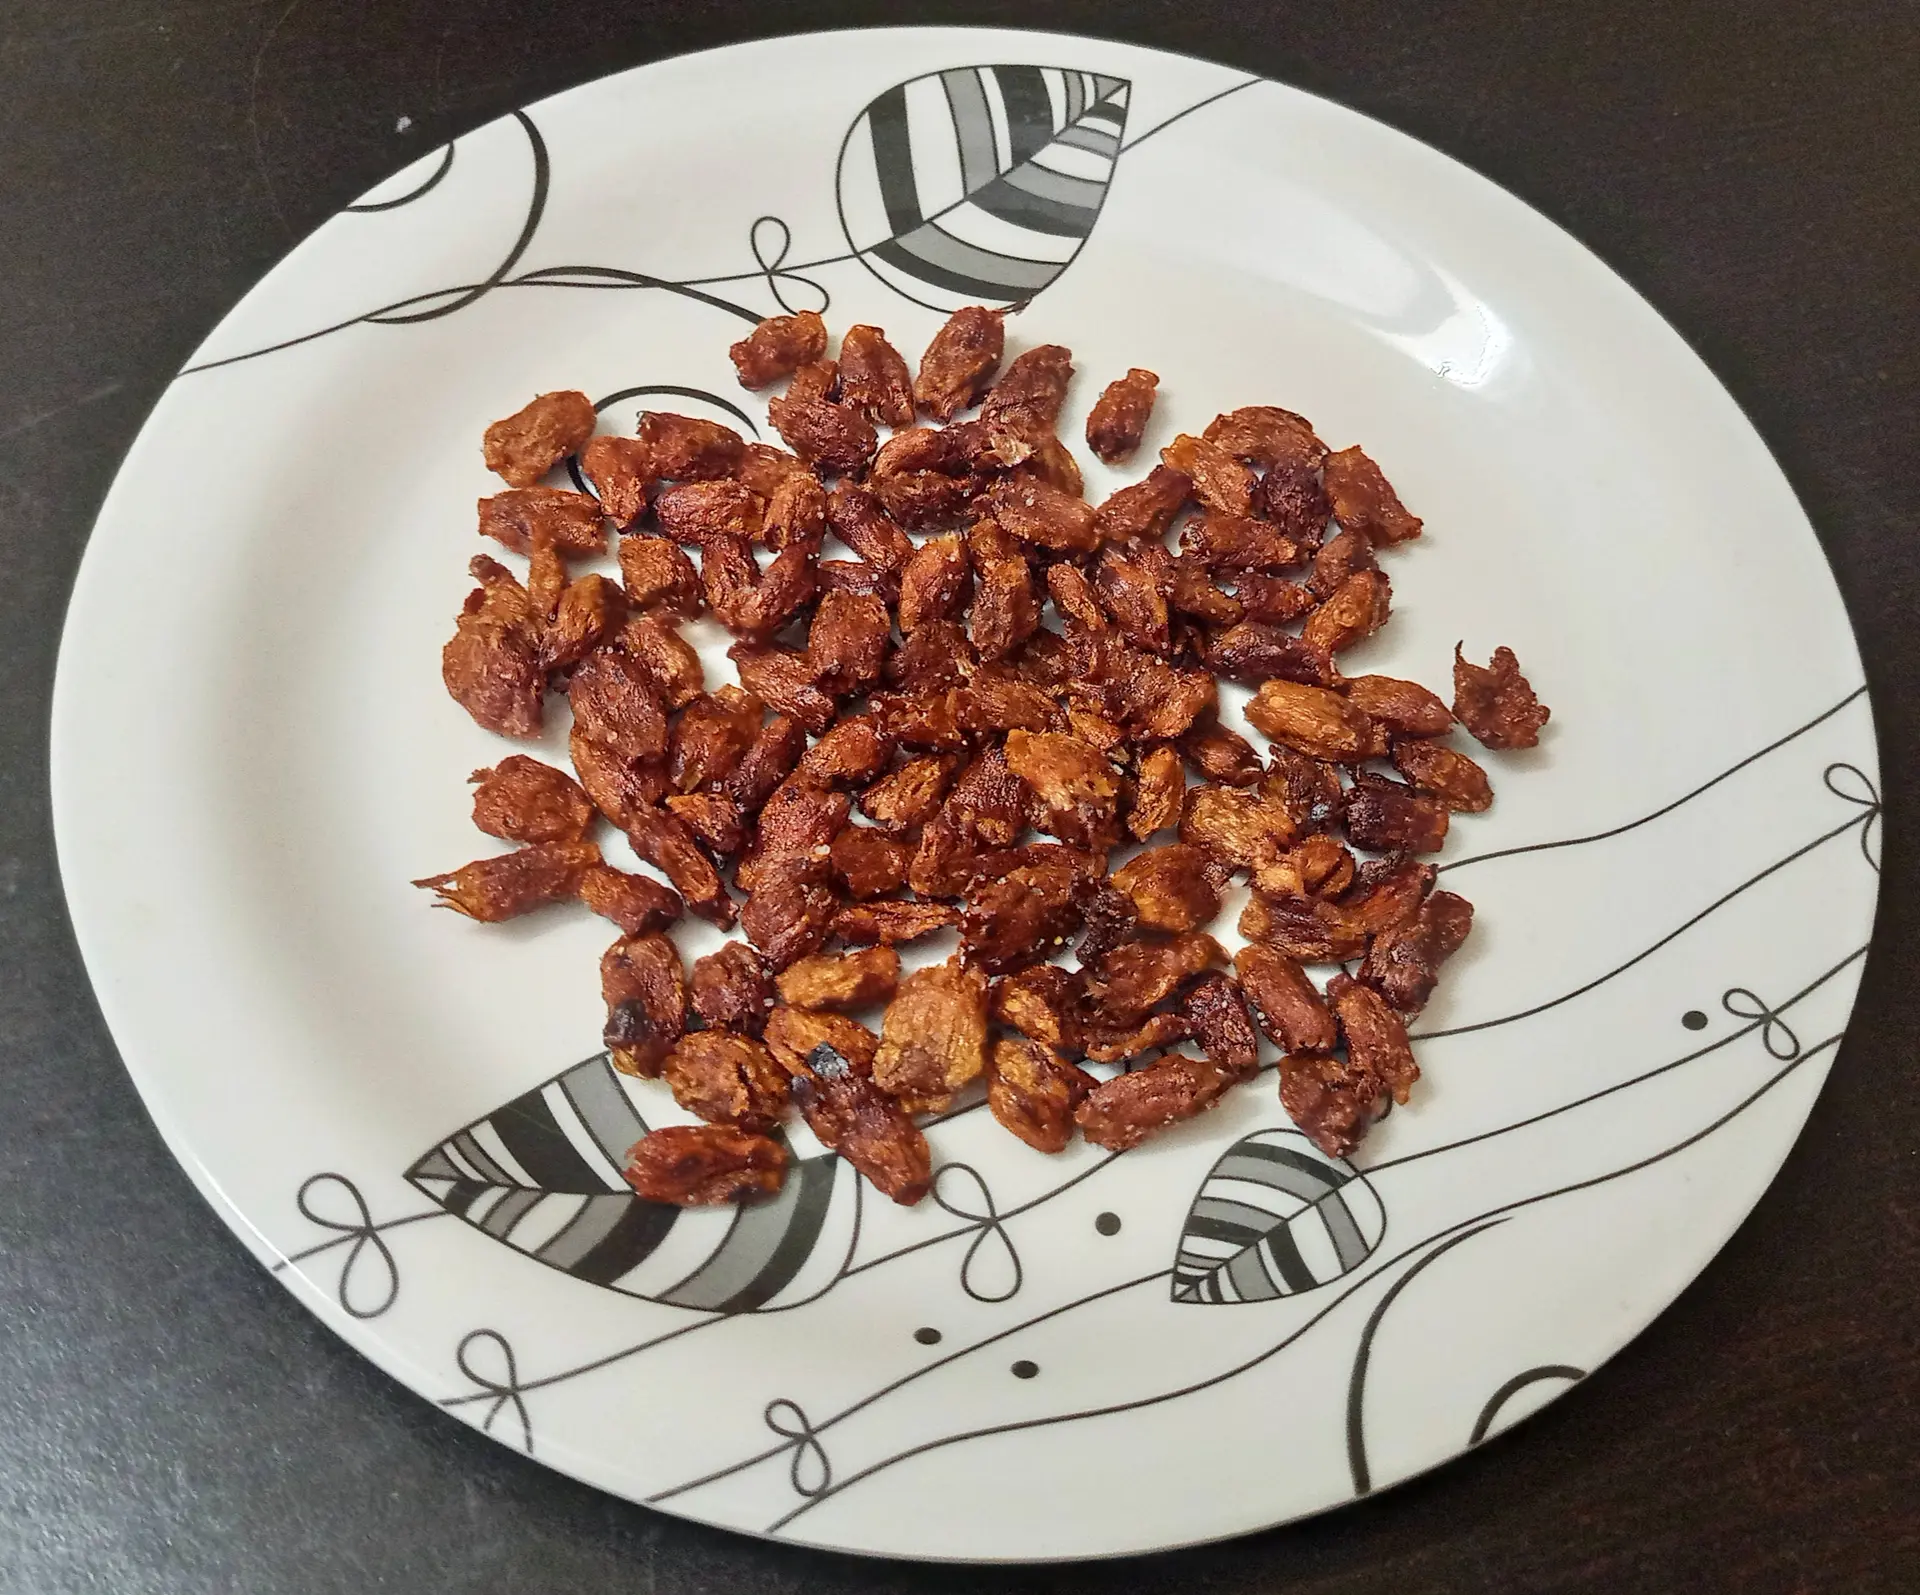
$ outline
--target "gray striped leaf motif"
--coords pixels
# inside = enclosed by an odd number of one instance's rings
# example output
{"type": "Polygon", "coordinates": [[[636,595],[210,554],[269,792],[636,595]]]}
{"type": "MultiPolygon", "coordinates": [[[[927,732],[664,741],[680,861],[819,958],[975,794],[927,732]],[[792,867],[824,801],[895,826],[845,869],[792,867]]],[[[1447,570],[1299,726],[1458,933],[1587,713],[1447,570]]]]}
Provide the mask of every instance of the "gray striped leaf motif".
{"type": "Polygon", "coordinates": [[[782,1310],[813,1299],[834,1286],[845,1269],[858,1228],[860,1184],[849,1166],[829,1153],[796,1160],[776,1198],[725,1208],[683,1209],[646,1201],[634,1194],[621,1175],[627,1150],[648,1132],[635,1082],[618,1072],[601,1052],[448,1136],[417,1161],[405,1176],[423,1193],[491,1238],[579,1280],[670,1305],[723,1313],[782,1310]]]}
{"type": "Polygon", "coordinates": [[[1183,1228],[1171,1284],[1173,1301],[1197,1304],[1236,1304],[1274,1300],[1314,1289],[1351,1272],[1372,1253],[1384,1234],[1386,1217],[1381,1200],[1366,1178],[1343,1160],[1327,1157],[1297,1130],[1276,1128],[1256,1132],[1235,1143],[1216,1163],[1200,1187],[1183,1228]]]}
{"type": "Polygon", "coordinates": [[[943,311],[975,303],[1002,305],[1026,301],[1052,282],[1074,258],[1098,219],[1121,148],[1131,84],[1119,77],[1054,67],[999,65],[948,69],[899,84],[874,99],[853,123],[842,146],[836,183],[842,224],[852,250],[876,276],[912,301],[943,311]]]}

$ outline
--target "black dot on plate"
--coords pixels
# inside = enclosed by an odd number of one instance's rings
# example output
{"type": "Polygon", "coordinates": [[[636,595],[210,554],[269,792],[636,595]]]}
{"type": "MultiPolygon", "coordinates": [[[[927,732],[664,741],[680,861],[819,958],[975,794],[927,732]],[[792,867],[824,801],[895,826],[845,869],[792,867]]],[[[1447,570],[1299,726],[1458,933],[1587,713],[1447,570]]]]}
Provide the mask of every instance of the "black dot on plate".
{"type": "Polygon", "coordinates": [[[1011,1371],[1015,1377],[1023,1379],[1030,1379],[1036,1376],[1039,1370],[1037,1364],[1029,1360],[1022,1359],[1011,1365],[1011,1371]]]}
{"type": "Polygon", "coordinates": [[[1111,1212],[1103,1212],[1097,1216],[1094,1222],[1097,1232],[1104,1236],[1110,1236],[1118,1233],[1122,1226],[1118,1215],[1111,1212]]]}
{"type": "Polygon", "coordinates": [[[917,1342],[923,1345],[936,1345],[942,1340],[942,1334],[938,1329],[930,1327],[923,1327],[915,1330],[914,1337],[917,1342]]]}
{"type": "Polygon", "coordinates": [[[1708,1024],[1708,1016],[1700,1010],[1690,1010],[1682,1016],[1682,1023],[1685,1028],[1696,1031],[1706,1028],[1708,1024]]]}

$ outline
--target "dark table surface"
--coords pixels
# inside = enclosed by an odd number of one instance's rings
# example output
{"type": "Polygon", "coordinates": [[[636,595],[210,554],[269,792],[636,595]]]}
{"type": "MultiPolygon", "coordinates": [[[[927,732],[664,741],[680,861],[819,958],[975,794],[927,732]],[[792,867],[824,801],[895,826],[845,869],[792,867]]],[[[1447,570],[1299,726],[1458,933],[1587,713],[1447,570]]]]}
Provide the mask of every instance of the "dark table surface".
{"type": "MultiPolygon", "coordinates": [[[[1604,1],[1248,5],[1222,0],[891,6],[660,0],[593,6],[507,0],[7,0],[0,12],[0,516],[5,558],[0,786],[0,1591],[17,1592],[539,1591],[1286,1590],[1290,1591],[1920,1591],[1920,1111],[1912,1091],[1916,863],[1904,826],[1920,715],[1920,19],[1907,0],[1680,0],[1630,11],[1604,1]],[[248,1258],[172,1164],[124,1076],[75,952],[53,858],[46,787],[46,722],[61,612],[93,516],[120,459],[173,370],[260,273],[336,208],[420,152],[542,95],[657,57],[758,35],[893,20],[990,22],[1093,32],[1201,54],[1330,96],[1434,144],[1519,194],[1596,250],[1665,313],[1719,373],[1782,461],[1829,554],[1866,654],[1893,808],[1877,939],[1851,1032],[1802,1140],[1750,1222],[1671,1310],[1601,1373],[1539,1418],[1434,1475],[1304,1526],[1143,1561],[1026,1573],[913,1568],[776,1547],[663,1518],[557,1477],[437,1412],[349,1352],[248,1258]]],[[[129,771],[127,824],[139,824],[139,775],[129,771]]]]}

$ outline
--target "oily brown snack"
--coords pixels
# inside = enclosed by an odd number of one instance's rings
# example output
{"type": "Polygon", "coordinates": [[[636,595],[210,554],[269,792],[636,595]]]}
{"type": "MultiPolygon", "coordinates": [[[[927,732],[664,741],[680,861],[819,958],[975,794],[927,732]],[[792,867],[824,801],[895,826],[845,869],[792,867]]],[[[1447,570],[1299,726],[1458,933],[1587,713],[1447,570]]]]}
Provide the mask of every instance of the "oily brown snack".
{"type": "Polygon", "coordinates": [[[661,1074],[679,1105],[710,1123],[731,1125],[762,1133],[772,1132],[784,1115],[789,1098],[789,1078],[759,1041],[715,1026],[682,1036],[666,1059],[661,1074]]]}
{"type": "Polygon", "coordinates": [[[748,337],[733,344],[728,351],[742,386],[754,391],[765,387],[826,356],[827,330],[818,312],[804,311],[794,314],[769,317],[759,323],[748,337]]]}
{"type": "Polygon", "coordinates": [[[1151,414],[1159,379],[1156,373],[1142,368],[1131,368],[1126,376],[1115,380],[1105,388],[1088,415],[1085,435],[1089,446],[1104,463],[1113,465],[1130,456],[1139,447],[1151,414]]]}
{"type": "Polygon", "coordinates": [[[468,779],[474,786],[473,819],[477,829],[505,840],[524,843],[576,840],[585,835],[595,811],[585,792],[567,773],[525,755],[510,755],[490,769],[475,770],[468,779]]]}
{"type": "Polygon", "coordinates": [[[514,414],[487,427],[482,447],[486,466],[516,488],[531,488],[559,461],[577,452],[593,433],[597,418],[591,401],[581,392],[569,390],[542,394],[514,414]]]}
{"type": "Polygon", "coordinates": [[[872,1185],[900,1205],[912,1205],[923,1199],[931,1185],[931,1153],[925,1138],[901,1106],[870,1079],[855,1071],[831,1045],[822,1045],[809,1054],[791,1089],[794,1101],[821,1142],[847,1159],[872,1185]]]}
{"type": "Polygon", "coordinates": [[[822,954],[801,958],[781,972],[776,983],[781,1002],[795,1008],[857,1010],[892,1000],[900,982],[900,958],[890,947],[879,946],[842,955],[822,954]]]}
{"type": "Polygon", "coordinates": [[[921,410],[945,421],[980,398],[1000,363],[1004,348],[1004,312],[973,306],[957,310],[937,333],[924,354],[912,387],[915,402],[921,410]]]}
{"type": "MultiPolygon", "coordinates": [[[[584,394],[549,394],[489,430],[484,449],[509,488],[480,501],[479,531],[526,564],[523,576],[483,555],[442,662],[447,689],[483,727],[523,738],[541,731],[548,691],[568,696],[572,774],[518,754],[473,775],[475,824],[520,848],[419,883],[470,916],[497,920],[571,898],[624,932],[601,962],[609,1053],[619,1069],[666,1076],[678,1100],[716,1124],[652,1136],[634,1152],[636,1186],[673,1201],[729,1200],[778,1188],[787,1154],[772,1132],[792,1107],[877,1188],[906,1203],[928,1193],[932,1153],[909,1113],[946,1109],[976,1079],[996,1120],[1036,1149],[1061,1151],[1076,1132],[1116,1152],[1205,1109],[1258,1068],[1261,1031],[1281,1048],[1280,1099],[1318,1146],[1340,1157],[1419,1076],[1401,1016],[1418,1012],[1471,926],[1472,905],[1432,886],[1453,815],[1489,807],[1488,773],[1444,741],[1456,717],[1489,748],[1532,746],[1548,717],[1506,648],[1483,670],[1456,653],[1453,703],[1408,678],[1341,669],[1389,621],[1392,593],[1381,555],[1423,529],[1361,449],[1330,450],[1304,416],[1250,404],[1173,437],[1141,479],[1089,504],[1080,465],[1057,434],[1074,370],[1068,349],[1043,342],[1002,365],[1007,311],[971,306],[950,317],[913,373],[877,327],[849,328],[835,360],[819,314],[769,316],[728,351],[744,386],[763,389],[784,449],[697,417],[644,412],[630,438],[598,436],[584,394]],[[687,910],[742,934],[686,971],[666,933],[687,910]],[[593,839],[602,815],[673,885],[606,863],[593,839]],[[1236,881],[1249,887],[1233,962],[1208,932],[1236,881]],[[952,931],[953,956],[903,977],[898,946],[952,931]],[[697,649],[719,626],[736,638],[712,685],[697,649]],[[546,486],[545,473],[572,453],[595,495],[546,486]],[[1244,715],[1271,747],[1239,734],[1223,680],[1255,689],[1244,715]],[[570,566],[607,550],[617,526],[620,582],[570,566]],[[1341,963],[1323,995],[1302,965],[1341,963]],[[877,1036],[846,1014],[885,1004],[877,1036]],[[1099,1084],[1075,1060],[1130,1070],[1099,1084]]],[[[1137,367],[1099,395],[1085,437],[1108,465],[1139,450],[1158,395],[1157,375],[1137,367]]]]}
{"type": "Polygon", "coordinates": [[[603,505],[588,494],[543,487],[514,488],[478,501],[478,528],[481,535],[492,538],[517,554],[530,554],[536,541],[544,540],[563,555],[578,557],[605,555],[607,546],[603,505]]]}
{"type": "Polygon", "coordinates": [[[767,1136],[727,1125],[669,1126],[654,1130],[629,1150],[624,1175],[636,1193],[646,1200],[680,1206],[719,1205],[774,1194],[783,1183],[789,1155],[784,1144],[767,1136]]]}
{"type": "Polygon", "coordinates": [[[1539,732],[1550,717],[1550,710],[1538,701],[1512,650],[1502,646],[1495,649],[1489,667],[1478,667],[1465,660],[1460,645],[1455,645],[1453,713],[1475,738],[1487,747],[1497,749],[1527,748],[1537,745],[1539,732]]]}
{"type": "Polygon", "coordinates": [[[449,873],[415,880],[412,885],[437,893],[436,906],[446,907],[482,922],[499,922],[572,897],[584,872],[600,861],[599,849],[589,841],[571,839],[540,842],[500,856],[478,860],[449,873]]]}
{"type": "Polygon", "coordinates": [[[665,935],[649,934],[617,940],[602,957],[600,968],[602,989],[607,1012],[604,1037],[612,1063],[623,1072],[644,1077],[656,1077],[670,1052],[685,1031],[686,990],[684,969],[677,948],[665,935]]]}
{"type": "Polygon", "coordinates": [[[623,872],[601,862],[589,866],[582,874],[575,888],[579,901],[591,911],[615,923],[629,938],[667,929],[681,918],[686,907],[678,893],[651,878],[623,872]]]}
{"type": "Polygon", "coordinates": [[[843,400],[864,410],[871,419],[896,429],[911,426],[914,418],[913,386],[906,362],[877,327],[855,324],[842,337],[839,361],[843,400]]]}
{"type": "Polygon", "coordinates": [[[1051,1153],[1063,1151],[1075,1130],[1073,1113],[1095,1087],[1095,1080],[1042,1042],[1002,1038],[992,1046],[988,1080],[988,1103],[995,1120],[1036,1150],[1051,1153]]]}
{"type": "Polygon", "coordinates": [[[693,1012],[704,1025],[726,1029],[759,1039],[764,1033],[773,1003],[773,988],[762,960],[748,944],[734,941],[696,960],[691,971],[689,998],[693,1012]]]}
{"type": "Polygon", "coordinates": [[[910,1111],[937,1111],[949,1105],[954,1095],[985,1069],[988,1023],[988,984],[985,975],[952,960],[921,969],[906,977],[888,1008],[873,1069],[874,1081],[910,1111]]]}

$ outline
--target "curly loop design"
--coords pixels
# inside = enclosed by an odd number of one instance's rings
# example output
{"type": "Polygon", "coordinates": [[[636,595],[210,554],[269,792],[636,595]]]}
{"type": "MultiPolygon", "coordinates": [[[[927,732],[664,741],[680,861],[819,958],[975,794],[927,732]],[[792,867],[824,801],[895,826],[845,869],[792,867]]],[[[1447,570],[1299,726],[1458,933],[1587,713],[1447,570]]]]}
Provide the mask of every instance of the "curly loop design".
{"type": "Polygon", "coordinates": [[[333,1232],[334,1237],[290,1254],[273,1265],[273,1273],[340,1247],[346,1247],[334,1293],[343,1311],[361,1321],[380,1317],[394,1306],[400,1287],[399,1267],[383,1232],[405,1225],[445,1216],[442,1207],[381,1222],[374,1221],[367,1201],[352,1180],[338,1173],[320,1172],[304,1181],[296,1194],[296,1206],[303,1217],[321,1229],[333,1232]]]}
{"type": "Polygon", "coordinates": [[[1739,1018],[1762,1021],[1762,1041],[1768,1053],[1778,1061],[1790,1061],[1801,1056],[1801,1044],[1796,1034],[1775,1009],[1755,993],[1745,987],[1733,987],[1723,994],[1722,1006],[1730,1014],[1739,1018]]]}
{"type": "Polygon", "coordinates": [[[823,285],[794,271],[782,269],[792,250],[792,233],[787,223],[779,217],[764,214],[750,225],[749,245],[766,281],[769,292],[784,312],[792,314],[803,308],[824,314],[831,302],[830,294],[823,285]],[[818,302],[796,306],[783,291],[782,282],[806,288],[818,302]]]}
{"type": "Polygon", "coordinates": [[[479,1329],[471,1332],[460,1341],[456,1354],[456,1362],[461,1372],[491,1401],[481,1421],[482,1431],[489,1432],[502,1411],[511,1408],[520,1425],[522,1449],[531,1456],[534,1446],[531,1423],[513,1349],[503,1335],[491,1329],[479,1329]],[[485,1347],[497,1361],[503,1373],[498,1376],[478,1366],[474,1355],[485,1347]]]}
{"type": "Polygon", "coordinates": [[[768,1404],[763,1415],[767,1427],[793,1444],[789,1473],[790,1481],[795,1494],[811,1499],[824,1493],[831,1487],[832,1473],[830,1461],[809,1418],[798,1404],[786,1398],[777,1398],[768,1404]]]}
{"type": "Polygon", "coordinates": [[[1823,773],[1823,781],[1828,790],[1836,796],[1863,809],[1859,844],[1864,859],[1877,874],[1880,870],[1879,845],[1879,824],[1882,812],[1881,796],[1874,782],[1858,767],[1846,761],[1837,761],[1828,765],[1823,773]]]}
{"type": "Polygon", "coordinates": [[[943,1165],[935,1174],[932,1192],[935,1203],[946,1212],[976,1226],[976,1232],[961,1262],[960,1280],[962,1287],[975,1301],[1001,1303],[1018,1294],[1023,1284],[1023,1266],[988,1186],[977,1170],[967,1164],[956,1162],[943,1165]],[[990,1270],[1001,1274],[1004,1284],[992,1281],[990,1270]],[[986,1266],[982,1264],[983,1255],[991,1260],[986,1266]]]}

